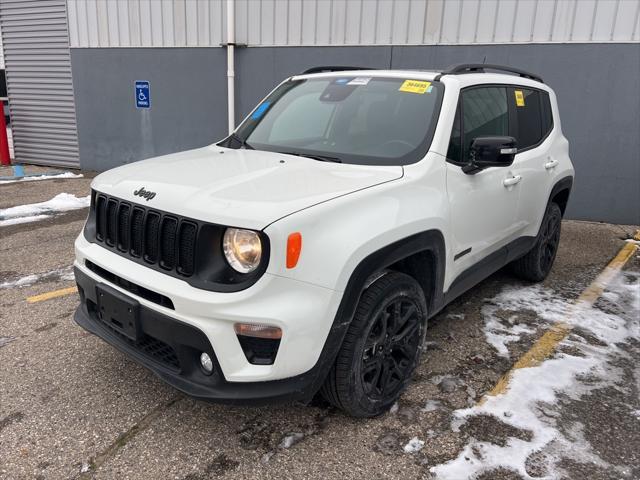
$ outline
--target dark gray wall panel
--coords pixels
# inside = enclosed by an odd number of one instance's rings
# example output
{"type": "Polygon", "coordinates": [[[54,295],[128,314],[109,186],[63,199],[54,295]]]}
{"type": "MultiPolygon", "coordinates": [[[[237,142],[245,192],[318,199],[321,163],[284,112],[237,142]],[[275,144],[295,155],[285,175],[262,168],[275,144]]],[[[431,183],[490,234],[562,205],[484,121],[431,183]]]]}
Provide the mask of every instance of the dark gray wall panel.
{"type": "MultiPolygon", "coordinates": [[[[281,79],[315,65],[351,65],[382,68],[436,68],[459,62],[482,62],[507,64],[539,73],[558,95],[563,129],[571,144],[570,151],[577,171],[575,186],[567,213],[569,218],[624,223],[640,223],[640,78],[640,57],[637,44],[532,44],[526,45],[380,47],[267,47],[239,49],[236,56],[236,111],[239,122],[281,79]]],[[[156,155],[209,144],[226,135],[226,51],[220,48],[117,49],[71,49],[82,167],[98,170],[156,155]],[[149,112],[135,110],[132,85],[135,80],[151,80],[153,106],[149,112]]]]}
{"type": "Polygon", "coordinates": [[[259,100],[282,79],[314,65],[352,65],[383,68],[406,68],[433,69],[464,62],[483,62],[510,65],[537,73],[555,90],[558,98],[563,130],[570,143],[570,154],[576,168],[576,181],[567,212],[569,218],[619,223],[640,224],[640,67],[639,46],[634,44],[530,44],[528,45],[352,47],[268,47],[239,50],[237,57],[237,112],[240,118],[248,113],[259,100]]]}
{"type": "Polygon", "coordinates": [[[102,171],[115,166],[163,154],[207,145],[219,138],[226,130],[226,52],[219,48],[173,48],[169,49],[143,48],[138,49],[116,48],[112,49],[72,49],[73,80],[77,105],[77,116],[81,166],[85,169],[102,171]],[[135,109],[134,84],[135,80],[149,80],[151,92],[151,109],[135,109]]]}

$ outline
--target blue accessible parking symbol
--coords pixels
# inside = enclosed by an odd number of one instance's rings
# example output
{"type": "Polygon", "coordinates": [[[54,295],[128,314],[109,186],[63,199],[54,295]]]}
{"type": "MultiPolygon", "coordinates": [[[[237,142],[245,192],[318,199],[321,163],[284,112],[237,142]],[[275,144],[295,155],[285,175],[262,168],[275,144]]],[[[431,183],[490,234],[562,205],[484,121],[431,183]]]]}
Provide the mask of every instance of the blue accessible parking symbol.
{"type": "Polygon", "coordinates": [[[135,88],[136,108],[150,108],[150,83],[147,81],[135,81],[135,88]]]}

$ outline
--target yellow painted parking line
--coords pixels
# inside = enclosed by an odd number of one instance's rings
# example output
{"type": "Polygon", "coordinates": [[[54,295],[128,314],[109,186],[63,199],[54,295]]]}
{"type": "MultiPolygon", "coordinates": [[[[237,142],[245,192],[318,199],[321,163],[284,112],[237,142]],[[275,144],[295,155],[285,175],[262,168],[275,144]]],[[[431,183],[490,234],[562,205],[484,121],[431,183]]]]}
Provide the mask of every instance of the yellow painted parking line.
{"type": "Polygon", "coordinates": [[[65,288],[64,289],[56,290],[33,296],[27,297],[26,299],[28,303],[34,303],[43,301],[72,294],[77,292],[77,287],[73,287],[65,288]]]}
{"type": "MultiPolygon", "coordinates": [[[[493,389],[483,396],[479,403],[481,405],[491,396],[496,396],[506,392],[509,387],[509,383],[515,371],[522,368],[534,367],[551,356],[560,342],[569,334],[573,327],[568,322],[562,321],[552,326],[514,365],[506,374],[502,376],[493,389]]],[[[583,291],[567,314],[568,319],[578,310],[592,306],[602,294],[606,287],[639,248],[636,243],[628,242],[588,287],[583,291]]],[[[636,241],[640,241],[640,230],[633,236],[636,241]]]]}

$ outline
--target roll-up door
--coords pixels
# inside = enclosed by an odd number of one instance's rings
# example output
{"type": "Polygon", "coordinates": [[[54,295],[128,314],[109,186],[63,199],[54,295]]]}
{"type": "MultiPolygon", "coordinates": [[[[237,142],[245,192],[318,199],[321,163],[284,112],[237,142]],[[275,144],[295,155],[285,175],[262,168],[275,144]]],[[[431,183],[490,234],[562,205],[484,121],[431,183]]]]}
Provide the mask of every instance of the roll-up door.
{"type": "Polygon", "coordinates": [[[66,0],[0,0],[0,29],[4,51],[10,112],[16,162],[58,166],[79,167],[78,145],[71,68],[66,0]]]}

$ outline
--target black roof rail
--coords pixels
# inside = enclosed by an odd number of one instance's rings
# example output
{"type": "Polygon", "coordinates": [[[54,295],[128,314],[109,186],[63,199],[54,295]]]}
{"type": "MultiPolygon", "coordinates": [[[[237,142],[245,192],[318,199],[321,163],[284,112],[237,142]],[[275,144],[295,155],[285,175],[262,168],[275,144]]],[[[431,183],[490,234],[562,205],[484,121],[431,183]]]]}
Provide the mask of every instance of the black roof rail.
{"type": "Polygon", "coordinates": [[[319,66],[313,67],[308,69],[301,73],[301,75],[308,74],[328,72],[348,71],[355,70],[374,70],[373,68],[369,68],[349,66],[319,66]]]}
{"type": "Polygon", "coordinates": [[[543,83],[542,78],[534,74],[512,67],[493,64],[458,64],[449,67],[441,72],[441,74],[435,79],[437,80],[444,75],[454,75],[472,73],[484,73],[485,69],[506,72],[516,74],[522,77],[531,79],[543,83]]]}

